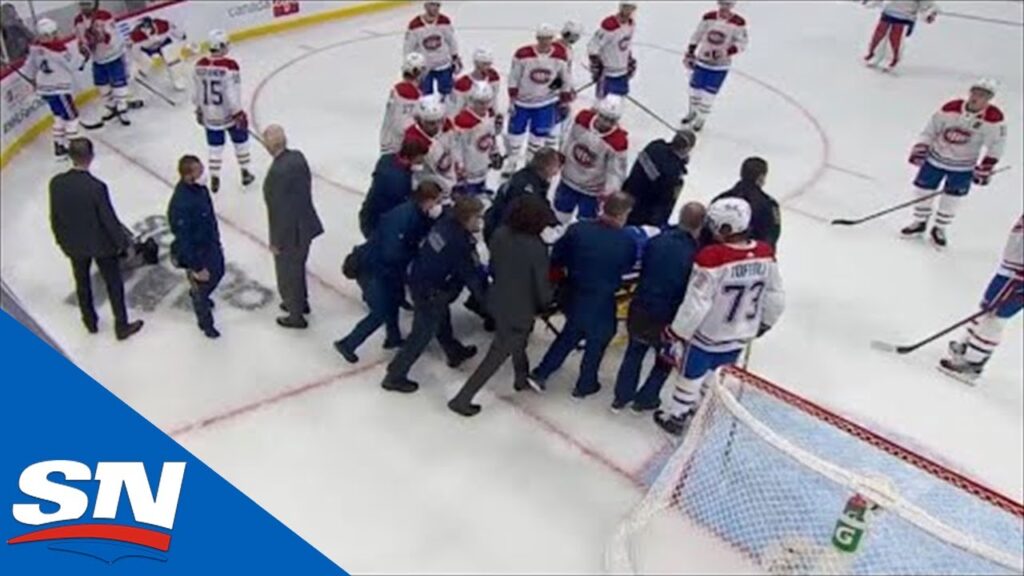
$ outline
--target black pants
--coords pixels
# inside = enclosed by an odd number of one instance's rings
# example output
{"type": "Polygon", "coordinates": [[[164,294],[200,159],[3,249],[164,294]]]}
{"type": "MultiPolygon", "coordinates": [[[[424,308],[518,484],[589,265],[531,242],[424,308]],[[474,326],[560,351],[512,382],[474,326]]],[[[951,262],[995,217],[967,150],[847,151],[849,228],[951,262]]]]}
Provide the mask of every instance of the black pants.
{"type": "Polygon", "coordinates": [[[529,337],[531,329],[516,328],[498,323],[495,335],[488,352],[480,364],[453,400],[453,403],[464,405],[471,403],[475,396],[507,360],[511,356],[513,364],[515,383],[521,386],[525,384],[529,371],[529,362],[526,352],[529,337]]]}
{"type": "Polygon", "coordinates": [[[440,294],[434,297],[421,301],[414,298],[414,316],[411,331],[401,349],[388,365],[387,374],[390,379],[405,378],[413,365],[420,357],[432,339],[436,338],[449,359],[457,358],[463,347],[454,337],[450,318],[449,299],[446,295],[440,294]]]}
{"type": "Polygon", "coordinates": [[[225,264],[223,254],[217,253],[210,257],[203,269],[207,270],[209,274],[209,280],[205,282],[200,282],[190,279],[191,288],[190,294],[198,325],[201,330],[206,331],[214,328],[214,320],[212,312],[213,303],[210,297],[213,291],[217,288],[225,273],[225,264]]]}
{"type": "Polygon", "coordinates": [[[123,281],[117,255],[95,259],[88,257],[71,259],[72,266],[76,287],[77,298],[83,323],[90,327],[95,326],[99,320],[94,306],[91,279],[91,267],[94,259],[105,285],[115,320],[115,328],[120,329],[126,328],[128,322],[123,281]]]}
{"type": "Polygon", "coordinates": [[[308,307],[308,295],[306,279],[306,265],[310,247],[309,243],[283,252],[274,256],[275,269],[278,291],[286,309],[292,318],[300,318],[308,307]]]}

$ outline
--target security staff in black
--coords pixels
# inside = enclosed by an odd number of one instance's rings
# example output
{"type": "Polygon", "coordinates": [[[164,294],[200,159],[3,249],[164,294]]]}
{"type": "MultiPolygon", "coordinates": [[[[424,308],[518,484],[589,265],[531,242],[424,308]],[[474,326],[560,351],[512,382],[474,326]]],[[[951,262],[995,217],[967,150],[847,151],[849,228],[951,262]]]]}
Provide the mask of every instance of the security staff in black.
{"type": "Polygon", "coordinates": [[[527,166],[513,174],[509,180],[498,190],[493,203],[485,214],[484,235],[485,243],[489,244],[491,237],[504,220],[510,203],[518,197],[529,194],[535,195],[543,199],[548,204],[548,209],[544,216],[546,226],[556,226],[558,222],[548,200],[548,193],[552,182],[562,168],[562,155],[553,148],[545,147],[536,152],[527,166]]]}
{"type": "Polygon", "coordinates": [[[457,367],[477,353],[475,346],[465,346],[456,340],[452,330],[449,306],[466,287],[479,302],[485,302],[485,277],[481,272],[474,234],[482,230],[483,203],[477,198],[465,196],[456,197],[454,206],[438,220],[422,243],[416,258],[412,262],[407,280],[414,310],[412,329],[401,349],[389,364],[382,386],[386,390],[404,393],[414,393],[420,385],[408,378],[409,370],[422,354],[429,342],[436,337],[445,352],[449,367],[457,367]]]}
{"type": "Polygon", "coordinates": [[[51,227],[57,243],[63,252],[71,261],[76,287],[76,292],[82,320],[88,332],[95,334],[98,330],[98,319],[93,300],[91,280],[91,265],[95,261],[105,284],[115,320],[115,333],[118,340],[125,340],[143,327],[143,321],[128,322],[123,281],[119,265],[119,255],[128,248],[131,241],[113,209],[106,185],[88,171],[94,157],[93,143],[85,138],[75,138],[68,143],[69,157],[73,165],[71,169],[54,177],[49,186],[51,227]]]}
{"type": "Polygon", "coordinates": [[[627,224],[632,226],[647,225],[661,228],[666,226],[676,203],[678,197],[683,188],[690,153],[696,142],[696,136],[692,131],[685,129],[677,133],[671,142],[661,139],[650,142],[637,157],[627,179],[623,185],[623,190],[634,197],[635,203],[627,224]]]}
{"type": "Polygon", "coordinates": [[[214,339],[221,335],[215,327],[212,312],[214,305],[210,296],[224,276],[225,264],[216,216],[209,189],[201,181],[204,170],[199,157],[187,155],[180,158],[178,167],[180,179],[173,192],[168,209],[168,220],[174,239],[171,248],[171,254],[178,266],[185,269],[190,286],[190,294],[200,330],[209,338],[214,339]]]}
{"type": "Polygon", "coordinates": [[[764,242],[776,249],[781,233],[781,215],[779,206],[776,200],[764,192],[763,188],[768,172],[768,163],[760,157],[749,157],[741,165],[740,181],[731,189],[717,196],[712,203],[720,199],[732,197],[744,199],[748,202],[751,208],[751,218],[749,232],[751,239],[764,242]]]}

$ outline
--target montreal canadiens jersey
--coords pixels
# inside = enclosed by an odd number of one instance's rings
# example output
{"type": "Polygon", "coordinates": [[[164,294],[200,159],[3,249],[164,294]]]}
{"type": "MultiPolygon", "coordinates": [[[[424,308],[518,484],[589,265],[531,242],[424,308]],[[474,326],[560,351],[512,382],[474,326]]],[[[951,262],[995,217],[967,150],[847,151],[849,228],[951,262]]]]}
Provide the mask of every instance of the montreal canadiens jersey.
{"type": "Polygon", "coordinates": [[[234,125],[233,117],[242,110],[240,67],[235,60],[227,57],[205,56],[195,64],[193,102],[201,110],[204,126],[210,129],[225,129],[234,125]]]}
{"type": "Polygon", "coordinates": [[[404,54],[418,52],[425,57],[426,65],[429,70],[442,70],[451,66],[453,57],[458,55],[458,46],[451,20],[445,15],[439,14],[434,22],[429,22],[421,15],[413,19],[408,26],[405,36],[404,54]]]}
{"type": "Polygon", "coordinates": [[[413,82],[404,80],[394,85],[390,93],[381,130],[380,142],[381,152],[385,154],[399,152],[407,130],[414,122],[414,116],[421,94],[419,87],[413,82]]]}
{"type": "Polygon", "coordinates": [[[597,115],[594,110],[587,109],[579,112],[575,118],[562,149],[566,159],[562,172],[562,181],[578,191],[589,195],[600,196],[621,190],[627,171],[628,133],[618,125],[606,134],[599,133],[594,126],[597,115]]]}
{"type": "Polygon", "coordinates": [[[1021,217],[1012,229],[1007,240],[1003,255],[1003,259],[997,274],[1011,278],[1015,278],[1019,281],[1024,281],[1024,217],[1021,217]]]}
{"type": "Polygon", "coordinates": [[[690,40],[690,46],[694,53],[698,62],[702,67],[713,70],[726,70],[731,66],[732,57],[746,49],[748,42],[748,36],[745,19],[733,12],[727,17],[722,16],[717,10],[705,14],[690,40]]]}
{"type": "Polygon", "coordinates": [[[883,4],[882,12],[884,15],[911,23],[916,22],[919,17],[923,17],[927,20],[934,19],[938,12],[938,10],[933,0],[888,0],[883,4]]]}
{"type": "Polygon", "coordinates": [[[673,331],[687,342],[709,352],[728,352],[739,350],[756,337],[762,324],[772,326],[778,321],[784,309],[785,297],[773,250],[768,244],[756,241],[749,241],[738,244],[715,244],[704,248],[698,252],[684,301],[672,325],[673,331]]]}
{"type": "Polygon", "coordinates": [[[588,56],[597,57],[604,66],[604,72],[606,76],[616,77],[625,76],[628,72],[632,40],[636,24],[630,19],[624,23],[616,14],[604,19],[592,37],[588,45],[588,56]]]}
{"type": "Polygon", "coordinates": [[[500,92],[500,76],[498,72],[492,68],[487,71],[486,78],[478,78],[475,76],[476,72],[467,73],[458,78],[454,83],[453,90],[453,110],[456,114],[466,106],[468,100],[468,96],[475,82],[487,82],[491,87],[496,97],[500,92]]]}
{"type": "Polygon", "coordinates": [[[496,129],[493,110],[483,117],[478,116],[473,110],[465,108],[454,119],[455,140],[454,151],[456,169],[459,179],[471,184],[477,184],[485,181],[489,170],[491,155],[495,152],[496,134],[496,129]]]}
{"type": "Polygon", "coordinates": [[[35,81],[36,91],[41,96],[68,94],[73,91],[73,82],[74,68],[72,54],[67,48],[64,42],[58,41],[45,42],[37,41],[31,44],[22,72],[26,77],[31,78],[35,81]]]}
{"type": "Polygon", "coordinates": [[[572,45],[571,45],[563,39],[559,38],[553,42],[562,48],[566,55],[567,71],[567,77],[570,81],[569,86],[575,86],[575,82],[573,80],[573,69],[574,53],[572,45]]]}
{"type": "Polygon", "coordinates": [[[129,38],[132,44],[137,47],[148,50],[154,50],[160,48],[173,39],[184,40],[184,34],[177,29],[172,23],[162,19],[152,19],[153,27],[151,30],[136,26],[130,33],[129,38]]]}
{"type": "Polygon", "coordinates": [[[124,41],[116,26],[116,20],[110,12],[100,9],[96,9],[89,15],[80,12],[74,19],[73,26],[80,50],[84,54],[89,54],[95,64],[105,64],[116,60],[122,57],[124,53],[124,41]]]}
{"type": "Polygon", "coordinates": [[[559,99],[560,92],[567,92],[572,89],[567,53],[562,45],[554,43],[548,53],[540,53],[534,45],[524,46],[515,52],[512,62],[508,82],[509,99],[517,106],[525,108],[539,108],[556,103],[559,99]],[[552,83],[561,88],[552,89],[552,83]]]}
{"type": "Polygon", "coordinates": [[[446,118],[440,133],[434,136],[427,135],[418,124],[414,123],[408,128],[405,134],[405,140],[418,140],[426,146],[428,151],[423,163],[423,170],[415,173],[414,186],[418,186],[420,182],[431,180],[439,184],[447,195],[456,184],[454,145],[455,131],[451,120],[446,118]]]}
{"type": "Polygon", "coordinates": [[[986,157],[999,160],[1002,155],[1007,131],[1002,112],[997,107],[990,105],[981,111],[973,113],[966,110],[966,100],[958,99],[949,102],[933,115],[920,137],[920,142],[929,146],[928,162],[937,167],[951,171],[971,171],[978,161],[984,148],[986,157]]]}

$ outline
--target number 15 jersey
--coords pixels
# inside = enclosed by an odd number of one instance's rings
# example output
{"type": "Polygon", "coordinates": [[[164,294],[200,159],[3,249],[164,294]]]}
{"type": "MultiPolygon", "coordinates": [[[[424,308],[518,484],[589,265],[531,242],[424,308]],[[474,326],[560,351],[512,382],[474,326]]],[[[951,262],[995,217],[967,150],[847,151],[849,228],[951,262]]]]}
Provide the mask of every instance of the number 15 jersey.
{"type": "Polygon", "coordinates": [[[231,58],[208,56],[200,59],[195,66],[193,102],[201,112],[204,126],[209,129],[224,129],[232,127],[234,122],[233,117],[242,110],[240,72],[238,63],[231,58]]]}
{"type": "Polygon", "coordinates": [[[703,248],[697,255],[684,301],[671,327],[677,335],[693,345],[710,352],[729,352],[741,349],[757,336],[761,324],[772,326],[782,314],[785,299],[780,275],[771,246],[756,240],[732,244],[716,244],[703,248]]]}

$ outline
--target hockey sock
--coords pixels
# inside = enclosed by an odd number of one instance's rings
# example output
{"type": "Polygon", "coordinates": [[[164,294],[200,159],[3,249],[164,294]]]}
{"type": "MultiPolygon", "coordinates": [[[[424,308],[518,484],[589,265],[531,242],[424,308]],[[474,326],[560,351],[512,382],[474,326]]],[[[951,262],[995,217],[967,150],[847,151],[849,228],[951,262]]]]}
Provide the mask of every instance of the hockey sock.
{"type": "Polygon", "coordinates": [[[222,146],[209,146],[209,170],[211,178],[219,177],[222,166],[222,159],[224,147],[222,146]]]}
{"type": "Polygon", "coordinates": [[[977,364],[986,362],[991,356],[1000,343],[1006,320],[990,314],[975,320],[968,326],[966,335],[963,341],[966,349],[963,357],[966,362],[977,364]]]}
{"type": "Polygon", "coordinates": [[[251,158],[250,151],[250,145],[248,141],[234,144],[234,147],[236,156],[240,169],[244,171],[248,170],[251,158]]]}
{"type": "Polygon", "coordinates": [[[904,24],[894,24],[889,27],[889,44],[891,51],[891,55],[890,66],[894,66],[899,62],[901,54],[901,46],[906,27],[904,24]]]}
{"type": "Polygon", "coordinates": [[[867,58],[873,58],[879,45],[885,37],[889,29],[889,23],[880,20],[877,24],[872,36],[869,47],[867,58]]]}
{"type": "Polygon", "coordinates": [[[936,216],[935,226],[943,229],[950,225],[955,218],[956,212],[962,197],[949,194],[944,194],[940,197],[938,209],[936,216]]]}
{"type": "Polygon", "coordinates": [[[64,135],[65,141],[79,137],[79,121],[77,117],[73,119],[63,121],[64,135]]]}
{"type": "Polygon", "coordinates": [[[549,144],[549,136],[537,136],[533,134],[530,134],[527,144],[527,148],[526,161],[529,162],[537,151],[549,144]]]}
{"type": "Polygon", "coordinates": [[[127,86],[121,86],[117,87],[114,87],[112,91],[114,106],[119,113],[127,112],[128,108],[128,103],[129,91],[127,86]]]}
{"type": "Polygon", "coordinates": [[[677,381],[667,412],[673,416],[678,418],[692,411],[699,400],[700,399],[704,378],[690,379],[681,376],[677,381]]]}
{"type": "MultiPolygon", "coordinates": [[[[914,205],[913,213],[915,222],[928,222],[931,216],[933,209],[933,200],[929,200],[920,202],[914,205]]],[[[933,193],[933,191],[917,187],[915,189],[915,193],[919,198],[933,193]]]]}
{"type": "Polygon", "coordinates": [[[64,120],[55,116],[52,127],[52,135],[54,143],[63,146],[67,146],[67,134],[65,128],[64,120]]]}
{"type": "Polygon", "coordinates": [[[505,143],[508,166],[512,167],[513,170],[517,168],[522,152],[522,148],[526,138],[526,134],[507,134],[505,138],[505,143]]]}
{"type": "Polygon", "coordinates": [[[104,104],[107,109],[112,111],[116,109],[116,105],[112,90],[108,84],[104,86],[99,86],[98,89],[102,100],[104,104]]]}
{"type": "Polygon", "coordinates": [[[710,114],[715,97],[715,95],[702,90],[697,92],[696,109],[696,120],[698,124],[702,124],[710,114]]]}

